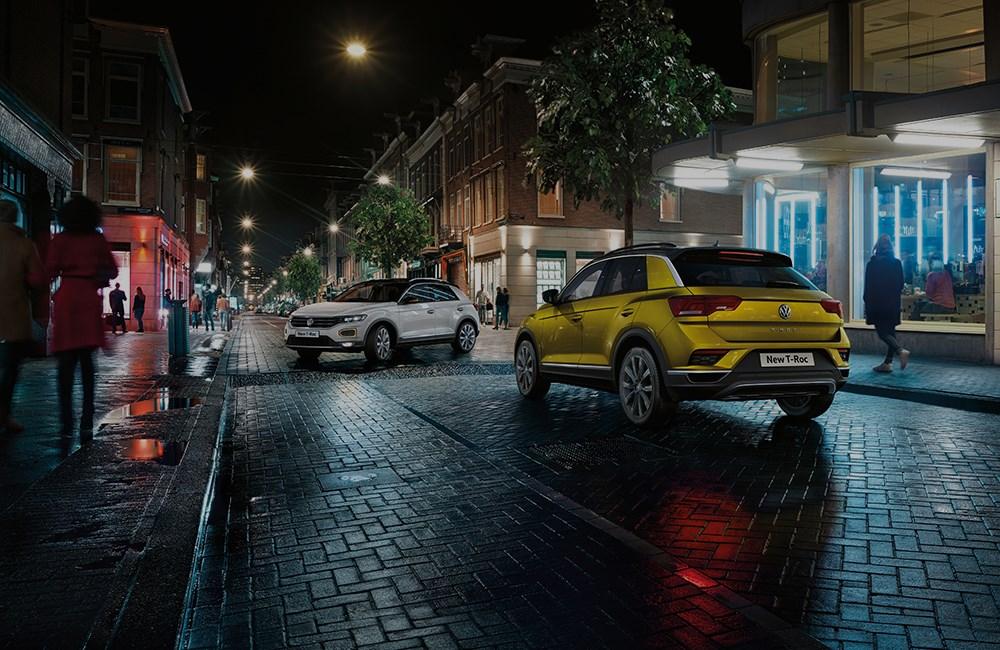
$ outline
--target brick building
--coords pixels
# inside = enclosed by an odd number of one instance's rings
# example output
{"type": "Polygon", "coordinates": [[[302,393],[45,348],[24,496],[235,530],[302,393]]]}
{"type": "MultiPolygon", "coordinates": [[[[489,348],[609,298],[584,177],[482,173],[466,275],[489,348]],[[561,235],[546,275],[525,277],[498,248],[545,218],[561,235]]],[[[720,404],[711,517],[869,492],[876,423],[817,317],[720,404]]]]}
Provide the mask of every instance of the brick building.
{"type": "MultiPolygon", "coordinates": [[[[217,180],[211,173],[212,151],[202,144],[190,143],[185,148],[183,177],[184,195],[183,206],[184,210],[182,230],[186,233],[190,252],[190,282],[192,286],[215,285],[224,288],[222,256],[222,222],[215,203],[215,184],[217,180]]],[[[190,139],[194,139],[194,133],[189,133],[195,126],[187,124],[190,139]]]]}
{"type": "MultiPolygon", "coordinates": [[[[72,138],[85,157],[75,168],[73,189],[100,203],[104,212],[104,230],[120,268],[118,281],[130,297],[140,285],[148,296],[160,297],[167,288],[176,296],[186,296],[191,288],[191,269],[184,182],[188,171],[185,118],[192,110],[168,29],[100,19],[91,19],[75,24],[72,57],[72,138]]],[[[163,324],[152,319],[153,330],[163,324]]]]}

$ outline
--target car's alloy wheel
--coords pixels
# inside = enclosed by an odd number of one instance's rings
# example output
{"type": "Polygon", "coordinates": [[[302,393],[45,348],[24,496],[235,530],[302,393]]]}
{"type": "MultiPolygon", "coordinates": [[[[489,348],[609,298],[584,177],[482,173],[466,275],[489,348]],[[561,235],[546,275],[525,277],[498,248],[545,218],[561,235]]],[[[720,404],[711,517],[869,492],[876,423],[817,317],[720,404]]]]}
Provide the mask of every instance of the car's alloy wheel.
{"type": "Polygon", "coordinates": [[[375,333],[375,349],[377,358],[381,361],[385,361],[389,359],[391,355],[391,338],[388,331],[384,326],[380,326],[375,333]]]}
{"type": "Polygon", "coordinates": [[[469,352],[475,347],[477,336],[475,328],[470,322],[464,322],[459,328],[457,335],[457,341],[456,350],[465,354],[469,352]]]}
{"type": "Polygon", "coordinates": [[[535,398],[545,396],[550,386],[550,382],[540,374],[535,349],[530,340],[524,339],[519,344],[515,356],[515,376],[519,391],[524,397],[535,398]]]}
{"type": "Polygon", "coordinates": [[[676,405],[668,400],[661,390],[659,371],[652,353],[645,348],[637,347],[628,351],[620,366],[618,381],[620,401],[626,417],[634,424],[642,426],[663,424],[674,411],[676,405]]]}

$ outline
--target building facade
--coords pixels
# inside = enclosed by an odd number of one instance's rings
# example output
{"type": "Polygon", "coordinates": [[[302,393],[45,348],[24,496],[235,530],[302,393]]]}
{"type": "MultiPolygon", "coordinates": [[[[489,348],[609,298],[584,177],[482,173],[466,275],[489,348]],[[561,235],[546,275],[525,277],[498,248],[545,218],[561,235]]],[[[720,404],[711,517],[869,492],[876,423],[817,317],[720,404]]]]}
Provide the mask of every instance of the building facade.
{"type": "Polygon", "coordinates": [[[419,277],[440,278],[447,273],[447,262],[442,263],[442,256],[448,254],[448,239],[441,239],[442,215],[444,204],[444,142],[442,121],[438,116],[431,123],[406,151],[405,156],[409,166],[408,174],[409,188],[417,202],[422,206],[428,216],[431,239],[431,243],[422,250],[419,258],[407,265],[407,277],[419,277]]]}
{"type": "MultiPolygon", "coordinates": [[[[194,173],[196,162],[188,163],[184,116],[192,111],[168,29],[99,19],[90,19],[74,25],[71,61],[71,137],[84,158],[76,165],[72,189],[100,203],[104,214],[104,231],[120,269],[117,281],[130,297],[140,286],[148,296],[160,298],[168,288],[173,296],[187,296],[192,289],[188,218],[185,192],[189,169],[194,173]]],[[[192,199],[198,201],[197,182],[192,179],[192,199]]],[[[163,319],[152,319],[154,329],[163,325],[163,319]]]]}
{"type": "Polygon", "coordinates": [[[997,291],[1000,269],[998,189],[1000,176],[1000,0],[959,0],[943,3],[920,0],[748,0],[742,4],[744,37],[754,50],[755,119],[753,126],[722,130],[708,137],[667,146],[654,157],[654,173],[666,182],[742,198],[743,231],[747,244],[788,253],[797,268],[843,303],[854,348],[864,351],[883,350],[872,329],[864,324],[864,267],[880,234],[890,236],[905,273],[900,329],[905,345],[920,354],[1000,363],[1000,308],[997,291]],[[928,279],[934,283],[937,303],[929,310],[928,279]],[[941,285],[950,286],[950,298],[939,298],[941,285]]]}
{"type": "Polygon", "coordinates": [[[212,152],[207,146],[191,142],[185,146],[183,161],[183,221],[181,230],[186,233],[190,256],[190,274],[189,283],[193,286],[208,286],[224,287],[222,256],[222,223],[215,201],[215,185],[218,179],[211,174],[212,152]]]}

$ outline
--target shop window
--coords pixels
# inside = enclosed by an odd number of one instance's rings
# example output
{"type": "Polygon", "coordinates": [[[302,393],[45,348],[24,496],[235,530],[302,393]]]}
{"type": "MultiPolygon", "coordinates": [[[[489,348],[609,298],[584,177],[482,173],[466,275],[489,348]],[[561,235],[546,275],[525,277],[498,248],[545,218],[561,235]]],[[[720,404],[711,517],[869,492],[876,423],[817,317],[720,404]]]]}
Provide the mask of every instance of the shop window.
{"type": "Polygon", "coordinates": [[[826,219],[827,213],[826,172],[818,172],[761,178],[756,181],[754,189],[754,217],[752,239],[754,246],[782,253],[790,257],[794,268],[811,280],[819,288],[825,290],[827,285],[827,238],[826,219]]]}
{"type": "Polygon", "coordinates": [[[109,61],[107,68],[107,113],[108,119],[122,121],[140,121],[141,69],[140,64],[115,61],[109,61]]]}
{"type": "Polygon", "coordinates": [[[549,192],[538,191],[538,215],[541,217],[563,217],[562,189],[561,182],[557,182],[554,188],[549,192]]]}
{"type": "Polygon", "coordinates": [[[105,203],[139,206],[140,186],[140,147],[136,145],[108,144],[105,147],[105,203]]]}
{"type": "Polygon", "coordinates": [[[566,283],[566,254],[562,251],[549,251],[539,250],[536,254],[536,304],[540,306],[544,304],[542,298],[543,292],[552,289],[560,290],[566,283]]]}
{"type": "MultiPolygon", "coordinates": [[[[124,291],[130,302],[133,296],[130,279],[130,250],[112,250],[112,255],[118,268],[118,274],[116,278],[112,280],[110,286],[101,290],[104,314],[111,314],[111,309],[109,296],[116,283],[120,285],[121,290],[124,291]]],[[[125,317],[130,319],[130,313],[129,302],[126,302],[125,317]]]]}
{"type": "Polygon", "coordinates": [[[196,208],[195,220],[196,234],[207,234],[207,200],[199,198],[195,200],[196,208]]]}
{"type": "Polygon", "coordinates": [[[826,12],[781,26],[764,33],[758,42],[758,65],[770,64],[774,66],[776,94],[775,109],[776,117],[780,119],[818,112],[823,109],[825,92],[829,36],[826,12]]]}
{"type": "Polygon", "coordinates": [[[662,222],[681,222],[680,207],[680,190],[675,187],[664,187],[661,192],[660,201],[660,209],[659,220],[662,222]]]}
{"type": "Polygon", "coordinates": [[[902,263],[904,278],[901,320],[924,323],[984,324],[986,307],[985,286],[985,258],[993,252],[986,237],[986,154],[978,153],[963,156],[887,162],[852,169],[853,264],[852,269],[853,290],[852,319],[864,320],[863,289],[864,269],[879,236],[885,234],[891,238],[895,254],[902,263]]]}
{"type": "Polygon", "coordinates": [[[862,90],[901,93],[920,93],[982,82],[985,76],[983,0],[952,0],[948,2],[928,2],[924,0],[871,0],[854,6],[854,24],[861,26],[861,38],[854,54],[853,87],[862,90]]]}
{"type": "Polygon", "coordinates": [[[88,61],[87,57],[75,56],[73,60],[72,66],[71,109],[73,117],[86,119],[88,114],[88,88],[89,84],[88,61]]]}
{"type": "Polygon", "coordinates": [[[207,179],[207,160],[205,154],[196,154],[196,180],[203,181],[207,179]]]}
{"type": "Polygon", "coordinates": [[[501,270],[501,259],[498,255],[487,259],[479,259],[475,261],[473,270],[474,278],[473,288],[476,294],[483,286],[490,297],[491,303],[496,293],[497,288],[502,287],[500,278],[501,270]]]}

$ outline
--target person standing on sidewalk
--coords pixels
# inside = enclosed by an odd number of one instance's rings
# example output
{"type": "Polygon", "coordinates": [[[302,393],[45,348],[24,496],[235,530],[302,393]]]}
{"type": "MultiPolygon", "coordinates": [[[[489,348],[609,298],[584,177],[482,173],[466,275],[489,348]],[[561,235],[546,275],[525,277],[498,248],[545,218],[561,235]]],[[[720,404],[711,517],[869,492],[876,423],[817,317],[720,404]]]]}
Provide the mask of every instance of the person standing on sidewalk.
{"type": "Polygon", "coordinates": [[[216,307],[217,297],[217,293],[211,289],[207,284],[204,291],[203,307],[205,331],[215,331],[215,323],[214,318],[216,307]]]}
{"type": "Polygon", "coordinates": [[[24,427],[13,419],[11,413],[13,394],[22,360],[29,351],[32,341],[32,317],[29,291],[45,289],[47,281],[39,254],[33,242],[15,225],[18,213],[17,205],[12,201],[0,200],[0,431],[8,433],[20,433],[24,427]]]}
{"type": "Polygon", "coordinates": [[[133,302],[133,314],[137,322],[137,332],[141,334],[144,333],[144,326],[143,319],[145,308],[145,304],[146,298],[141,287],[137,287],[133,302]]]}
{"type": "Polygon", "coordinates": [[[502,288],[498,286],[496,296],[494,302],[494,330],[498,330],[500,325],[503,301],[503,293],[502,288]]]}
{"type": "Polygon", "coordinates": [[[81,443],[93,438],[94,398],[94,370],[93,351],[106,343],[102,320],[102,300],[98,292],[119,274],[107,240],[98,230],[101,220],[100,207],[88,198],[77,196],[65,204],[59,212],[59,222],[64,230],[53,237],[49,246],[47,268],[49,277],[60,280],[60,285],[54,296],[52,348],[58,359],[58,388],[63,437],[71,436],[74,426],[72,402],[74,380],[77,364],[81,368],[83,396],[80,424],[81,443]]]}
{"type": "Polygon", "coordinates": [[[896,338],[895,328],[900,322],[901,298],[904,285],[902,263],[894,256],[892,240],[884,233],[879,238],[865,270],[864,299],[866,323],[874,325],[878,336],[888,347],[884,362],[872,369],[876,372],[885,373],[892,372],[892,363],[895,356],[899,357],[901,370],[906,368],[910,353],[899,344],[896,338]]]}
{"type": "Polygon", "coordinates": [[[504,330],[509,329],[509,318],[510,296],[509,292],[507,288],[503,288],[502,318],[504,330]]]}
{"type": "Polygon", "coordinates": [[[231,323],[229,311],[229,302],[224,292],[220,291],[216,303],[216,308],[219,318],[220,330],[225,331],[231,330],[231,323]]]}
{"type": "Polygon", "coordinates": [[[119,283],[115,283],[115,289],[110,292],[109,297],[109,301],[112,313],[112,331],[113,335],[117,335],[117,328],[120,324],[123,334],[127,333],[127,328],[125,318],[125,308],[124,304],[127,300],[127,296],[125,292],[121,290],[119,283]]]}
{"type": "Polygon", "coordinates": [[[489,302],[489,293],[485,290],[485,285],[481,285],[481,288],[475,297],[476,307],[477,307],[480,323],[485,323],[486,319],[487,305],[489,302]]]}
{"type": "Polygon", "coordinates": [[[192,294],[189,300],[190,315],[191,321],[191,326],[195,329],[199,327],[202,308],[202,302],[197,292],[195,290],[192,294]]]}

